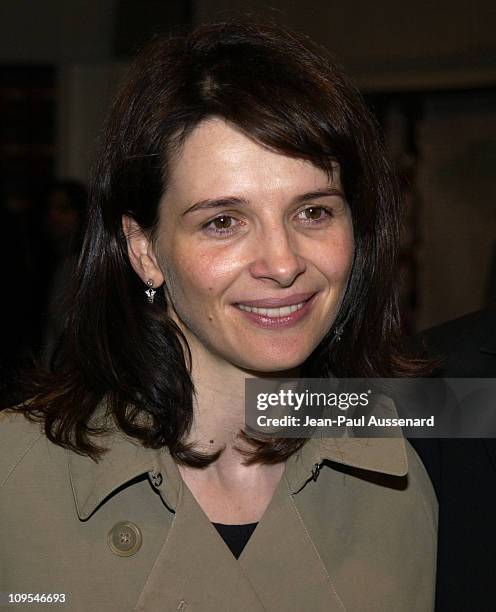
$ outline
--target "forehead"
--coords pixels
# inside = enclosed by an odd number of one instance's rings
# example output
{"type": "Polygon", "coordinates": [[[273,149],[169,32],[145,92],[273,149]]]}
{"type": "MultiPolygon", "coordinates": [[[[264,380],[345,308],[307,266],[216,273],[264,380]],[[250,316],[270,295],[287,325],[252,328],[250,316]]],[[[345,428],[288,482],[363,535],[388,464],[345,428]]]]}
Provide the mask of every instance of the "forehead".
{"type": "Polygon", "coordinates": [[[167,191],[183,195],[188,198],[204,197],[228,191],[260,193],[267,192],[277,193],[279,191],[296,192],[321,188],[331,183],[339,183],[339,168],[335,168],[332,179],[321,169],[306,160],[290,157],[273,151],[259,144],[228,123],[219,118],[212,118],[203,122],[187,137],[179,154],[172,164],[167,191]]]}

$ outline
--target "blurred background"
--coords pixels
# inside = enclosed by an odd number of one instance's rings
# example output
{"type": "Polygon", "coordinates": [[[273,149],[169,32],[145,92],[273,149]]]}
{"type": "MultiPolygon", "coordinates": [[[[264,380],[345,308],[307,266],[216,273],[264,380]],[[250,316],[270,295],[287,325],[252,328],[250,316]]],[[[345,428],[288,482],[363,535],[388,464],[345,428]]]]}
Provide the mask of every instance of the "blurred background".
{"type": "Polygon", "coordinates": [[[357,82],[385,132],[389,150],[400,177],[407,216],[401,260],[403,327],[409,334],[496,302],[496,4],[492,0],[415,2],[348,0],[268,1],[202,0],[1,0],[0,13],[0,262],[3,284],[0,362],[4,375],[34,352],[48,362],[63,312],[62,289],[70,279],[83,218],[92,157],[108,104],[132,56],[152,34],[244,12],[262,14],[306,33],[331,50],[357,82]]]}

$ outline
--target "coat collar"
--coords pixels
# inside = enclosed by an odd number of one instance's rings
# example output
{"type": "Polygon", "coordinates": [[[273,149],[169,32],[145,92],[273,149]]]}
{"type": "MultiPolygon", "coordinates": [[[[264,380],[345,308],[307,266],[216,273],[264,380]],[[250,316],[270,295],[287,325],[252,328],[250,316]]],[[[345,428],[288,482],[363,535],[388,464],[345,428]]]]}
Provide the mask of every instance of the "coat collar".
{"type": "MultiPolygon", "coordinates": [[[[80,520],[87,520],[104,501],[117,489],[135,479],[142,477],[148,477],[152,483],[154,478],[160,472],[164,482],[164,493],[168,506],[174,510],[178,502],[182,481],[178,468],[167,449],[154,450],[144,447],[135,440],[114,429],[102,440],[103,446],[109,450],[97,462],[86,456],[67,451],[68,469],[77,512],[80,520]]],[[[360,469],[396,476],[405,476],[408,470],[405,443],[398,429],[398,437],[382,438],[355,438],[351,437],[329,438],[312,438],[296,453],[288,459],[285,472],[291,491],[295,494],[302,489],[309,480],[316,477],[323,462],[332,462],[360,469]]],[[[396,416],[395,406],[391,403],[383,406],[383,415],[396,416]]]]}
{"type": "Polygon", "coordinates": [[[70,451],[66,451],[67,455],[70,480],[78,515],[81,520],[87,520],[112,492],[130,481],[157,470],[158,463],[154,452],[145,448],[128,437],[112,434],[98,441],[107,451],[97,462],[86,456],[80,455],[70,451]]]}
{"type": "MultiPolygon", "coordinates": [[[[364,470],[400,477],[405,476],[408,471],[408,464],[405,443],[400,427],[388,432],[389,437],[361,438],[348,436],[346,430],[344,436],[331,438],[319,437],[312,438],[303,448],[288,459],[286,471],[287,478],[293,493],[299,492],[309,480],[317,477],[318,471],[324,462],[329,462],[364,470]]],[[[374,415],[386,418],[398,418],[394,402],[385,398],[376,404],[374,415]]]]}
{"type": "Polygon", "coordinates": [[[187,487],[182,485],[178,500],[178,509],[134,611],[168,610],[191,609],[228,610],[228,602],[238,601],[237,608],[254,612],[279,609],[302,610],[310,607],[314,610],[344,610],[345,608],[297,507],[292,495],[288,495],[288,483],[282,477],[262,518],[237,562],[187,487]],[[274,588],[274,583],[284,581],[284,588],[274,588]],[[168,589],[157,589],[156,584],[166,584],[168,589]]]}

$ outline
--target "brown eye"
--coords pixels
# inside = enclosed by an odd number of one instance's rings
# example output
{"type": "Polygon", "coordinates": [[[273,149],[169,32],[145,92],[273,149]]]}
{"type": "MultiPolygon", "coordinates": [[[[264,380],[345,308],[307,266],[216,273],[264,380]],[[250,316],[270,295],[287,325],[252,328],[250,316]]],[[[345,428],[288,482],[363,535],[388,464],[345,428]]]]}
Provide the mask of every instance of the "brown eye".
{"type": "Polygon", "coordinates": [[[320,206],[310,206],[298,212],[298,219],[302,222],[306,224],[319,224],[328,221],[332,216],[332,211],[324,207],[320,206]]]}
{"type": "Polygon", "coordinates": [[[222,216],[213,220],[213,223],[217,229],[227,229],[231,227],[232,218],[228,216],[222,216]]]}
{"type": "Polygon", "coordinates": [[[230,215],[221,215],[202,225],[202,229],[206,232],[217,237],[226,237],[236,232],[242,224],[239,220],[230,215]]]}
{"type": "Polygon", "coordinates": [[[307,219],[316,220],[320,219],[322,215],[323,211],[324,212],[322,208],[316,207],[312,207],[305,209],[304,213],[305,213],[307,219]]]}

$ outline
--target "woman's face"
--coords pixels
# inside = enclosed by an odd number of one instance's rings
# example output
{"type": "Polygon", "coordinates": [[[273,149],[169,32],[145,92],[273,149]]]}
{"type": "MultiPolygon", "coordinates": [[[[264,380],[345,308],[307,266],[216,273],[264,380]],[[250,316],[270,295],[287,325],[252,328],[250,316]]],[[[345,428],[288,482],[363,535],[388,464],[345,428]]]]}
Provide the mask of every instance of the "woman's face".
{"type": "Polygon", "coordinates": [[[325,172],[306,161],[287,157],[260,146],[220,119],[212,118],[200,124],[185,141],[181,154],[172,166],[169,185],[160,205],[160,222],[154,247],[155,259],[163,276],[171,314],[183,331],[194,354],[195,349],[244,369],[265,372],[283,371],[301,365],[323,338],[335,319],[345,290],[353,261],[354,247],[352,223],[349,208],[344,198],[337,166],[331,181],[325,172]]]}

